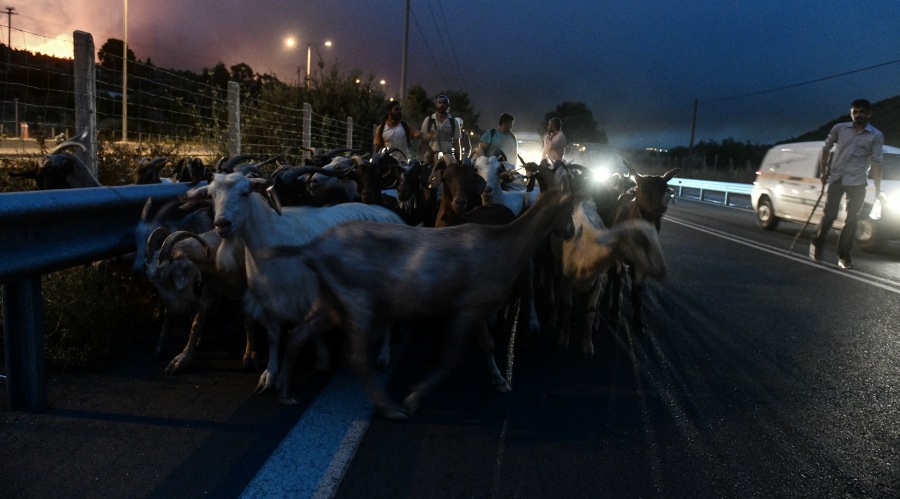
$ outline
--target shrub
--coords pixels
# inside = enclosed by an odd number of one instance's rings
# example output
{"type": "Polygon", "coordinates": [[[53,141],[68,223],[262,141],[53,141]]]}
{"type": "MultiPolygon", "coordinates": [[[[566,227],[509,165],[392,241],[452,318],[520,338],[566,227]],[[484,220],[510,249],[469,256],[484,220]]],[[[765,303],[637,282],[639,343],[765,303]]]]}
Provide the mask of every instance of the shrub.
{"type": "MultiPolygon", "coordinates": [[[[45,348],[48,369],[62,371],[74,368],[96,370],[121,360],[130,345],[148,343],[158,331],[154,326],[154,305],[149,285],[135,282],[131,275],[131,263],[104,261],[95,264],[75,267],[43,276],[41,282],[44,306],[45,348]]],[[[4,325],[0,319],[0,332],[4,325]]]]}

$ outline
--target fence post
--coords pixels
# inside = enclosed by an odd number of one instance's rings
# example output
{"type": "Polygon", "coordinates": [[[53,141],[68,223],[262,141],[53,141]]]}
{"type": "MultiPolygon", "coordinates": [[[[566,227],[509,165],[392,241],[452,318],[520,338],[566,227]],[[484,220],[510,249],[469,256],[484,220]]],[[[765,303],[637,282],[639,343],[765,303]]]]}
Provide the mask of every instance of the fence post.
{"type": "Polygon", "coordinates": [[[10,410],[44,411],[47,404],[47,390],[45,369],[43,309],[40,275],[21,279],[2,285],[3,300],[2,307],[4,323],[5,358],[7,374],[7,397],[10,410]]]}
{"type": "Polygon", "coordinates": [[[241,153],[240,107],[240,86],[238,82],[232,81],[228,81],[228,102],[227,106],[228,122],[227,142],[226,146],[227,152],[230,157],[235,157],[241,153]]]}
{"type": "Polygon", "coordinates": [[[346,143],[346,148],[351,149],[353,148],[353,131],[354,127],[353,118],[348,116],[347,119],[346,143]]]}
{"type": "Polygon", "coordinates": [[[312,114],[312,109],[311,104],[304,102],[303,105],[302,131],[301,144],[304,148],[302,157],[305,159],[310,159],[311,155],[308,149],[311,148],[311,136],[312,114]]]}
{"type": "Polygon", "coordinates": [[[74,44],[74,67],[75,133],[79,136],[76,140],[85,146],[85,151],[79,154],[80,158],[94,176],[98,177],[99,170],[97,155],[96,68],[94,56],[95,52],[93,39],[90,33],[76,30],[73,34],[74,44]]]}

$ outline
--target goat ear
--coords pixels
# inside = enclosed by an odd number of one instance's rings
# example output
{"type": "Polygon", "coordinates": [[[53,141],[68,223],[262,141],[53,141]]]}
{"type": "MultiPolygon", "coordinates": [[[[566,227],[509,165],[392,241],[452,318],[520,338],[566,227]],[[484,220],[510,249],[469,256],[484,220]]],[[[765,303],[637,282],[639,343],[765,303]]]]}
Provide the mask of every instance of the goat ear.
{"type": "Polygon", "coordinates": [[[196,267],[185,259],[180,258],[175,260],[172,277],[175,288],[180,291],[183,290],[192,285],[196,276],[196,267]]]}
{"type": "Polygon", "coordinates": [[[178,198],[182,201],[200,201],[205,200],[210,198],[209,189],[209,185],[189,190],[178,198]]]}

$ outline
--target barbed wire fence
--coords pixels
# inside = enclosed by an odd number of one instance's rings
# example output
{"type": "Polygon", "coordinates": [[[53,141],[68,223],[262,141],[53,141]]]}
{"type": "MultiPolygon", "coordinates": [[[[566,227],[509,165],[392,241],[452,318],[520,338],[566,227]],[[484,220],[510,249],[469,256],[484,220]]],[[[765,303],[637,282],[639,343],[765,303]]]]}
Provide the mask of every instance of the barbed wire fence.
{"type": "MultiPolygon", "coordinates": [[[[337,117],[318,114],[307,104],[297,108],[266,100],[241,87],[238,101],[239,149],[229,148],[229,127],[234,126],[232,117],[228,117],[229,89],[200,81],[195,74],[169,71],[135,60],[123,61],[121,54],[104,53],[102,61],[93,61],[96,72],[95,94],[96,132],[99,141],[122,141],[123,93],[127,98],[127,142],[136,144],[165,143],[197,155],[215,157],[238,153],[277,155],[286,151],[308,157],[303,148],[333,149],[342,147],[368,149],[372,141],[372,130],[367,126],[354,126],[353,117],[337,117]],[[127,67],[127,89],[123,88],[123,66],[127,67]]],[[[84,130],[76,130],[76,77],[73,59],[63,59],[34,52],[33,46],[74,45],[74,41],[37,34],[14,28],[8,45],[0,45],[3,49],[0,74],[4,76],[0,89],[0,135],[6,138],[54,139],[58,142],[63,137],[71,137],[84,130]]]]}

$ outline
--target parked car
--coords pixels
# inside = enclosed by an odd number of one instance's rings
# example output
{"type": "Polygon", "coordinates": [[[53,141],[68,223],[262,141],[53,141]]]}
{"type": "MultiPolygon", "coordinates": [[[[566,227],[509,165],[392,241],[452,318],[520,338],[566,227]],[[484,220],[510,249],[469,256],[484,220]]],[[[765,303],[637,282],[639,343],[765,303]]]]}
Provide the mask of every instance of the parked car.
{"type": "MultiPolygon", "coordinates": [[[[751,201],[756,212],[758,225],[763,229],[772,230],[783,220],[805,223],[822,192],[820,177],[820,161],[824,141],[781,144],[771,148],[764,157],[751,193],[751,201]]],[[[864,206],[857,231],[857,246],[866,251],[875,251],[886,241],[900,238],[900,148],[885,145],[881,188],[888,200],[879,209],[871,210],[875,204],[874,184],[870,177],[864,206]]],[[[841,207],[833,228],[839,230],[843,227],[846,215],[846,201],[842,200],[841,207]]],[[[812,214],[811,223],[818,224],[822,217],[824,202],[824,197],[812,214]]]]}

